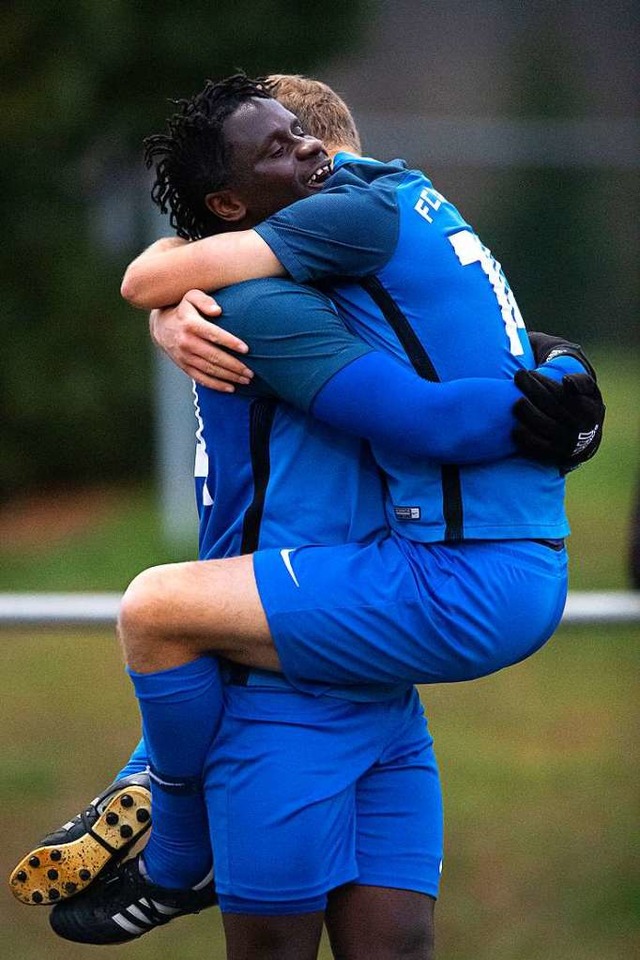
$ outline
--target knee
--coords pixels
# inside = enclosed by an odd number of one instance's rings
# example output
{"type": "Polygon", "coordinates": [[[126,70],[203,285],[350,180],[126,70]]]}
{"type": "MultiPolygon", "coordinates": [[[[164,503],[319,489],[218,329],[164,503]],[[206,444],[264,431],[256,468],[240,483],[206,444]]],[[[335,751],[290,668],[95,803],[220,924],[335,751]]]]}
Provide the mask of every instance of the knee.
{"type": "Polygon", "coordinates": [[[396,942],[389,945],[390,949],[388,955],[391,960],[434,960],[435,956],[433,931],[431,927],[427,928],[423,925],[404,931],[396,938],[396,942]]]}
{"type": "Polygon", "coordinates": [[[122,598],[119,611],[117,626],[118,633],[126,649],[128,640],[142,640],[147,635],[153,635],[157,640],[163,621],[163,608],[168,596],[162,567],[152,567],[137,575],[127,588],[122,598]]]}
{"type": "Polygon", "coordinates": [[[405,919],[403,923],[390,925],[378,942],[379,953],[374,954],[382,960],[434,960],[435,956],[433,919],[409,921],[405,919]]]}

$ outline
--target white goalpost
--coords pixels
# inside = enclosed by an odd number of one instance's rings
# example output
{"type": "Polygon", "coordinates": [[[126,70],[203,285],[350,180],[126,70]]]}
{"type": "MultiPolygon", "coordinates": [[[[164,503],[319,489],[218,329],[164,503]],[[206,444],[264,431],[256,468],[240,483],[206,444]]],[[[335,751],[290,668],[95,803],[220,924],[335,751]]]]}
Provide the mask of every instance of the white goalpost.
{"type": "MultiPolygon", "coordinates": [[[[114,627],[121,595],[117,593],[0,593],[0,628],[19,627],[114,627]]],[[[640,592],[620,591],[574,591],[569,593],[561,624],[582,624],[640,622],[640,592]]]]}

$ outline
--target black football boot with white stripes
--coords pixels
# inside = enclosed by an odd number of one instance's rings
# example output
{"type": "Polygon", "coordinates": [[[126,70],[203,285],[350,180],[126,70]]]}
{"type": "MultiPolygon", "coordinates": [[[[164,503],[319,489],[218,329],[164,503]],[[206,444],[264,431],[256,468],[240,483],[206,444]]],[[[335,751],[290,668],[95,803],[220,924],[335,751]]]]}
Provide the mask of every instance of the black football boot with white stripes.
{"type": "Polygon", "coordinates": [[[22,902],[33,905],[50,905],[80,893],[93,883],[106,867],[121,860],[151,826],[151,798],[148,773],[128,775],[116,781],[91,802],[86,809],[60,828],[43,838],[38,846],[26,854],[10,875],[9,883],[12,893],[22,902]]]}
{"type": "Polygon", "coordinates": [[[210,873],[197,887],[185,890],[173,890],[155,884],[145,876],[141,864],[141,853],[133,858],[111,868],[89,889],[78,896],[56,905],[50,915],[50,925],[58,936],[71,941],[88,944],[119,944],[135,940],[159,926],[164,925],[181,916],[197,913],[218,903],[210,873]]]}

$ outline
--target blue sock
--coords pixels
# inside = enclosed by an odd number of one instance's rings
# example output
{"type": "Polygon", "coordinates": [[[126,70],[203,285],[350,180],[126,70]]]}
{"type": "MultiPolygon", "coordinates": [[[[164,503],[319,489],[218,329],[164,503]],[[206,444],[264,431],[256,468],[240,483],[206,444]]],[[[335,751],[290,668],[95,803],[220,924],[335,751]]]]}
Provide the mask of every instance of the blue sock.
{"type": "Polygon", "coordinates": [[[204,656],[183,665],[159,672],[142,674],[129,670],[139,703],[152,775],[151,787],[153,827],[144,854],[145,867],[151,881],[166,887],[184,889],[197,884],[211,868],[212,859],[206,807],[200,781],[208,752],[218,727],[222,710],[222,687],[218,662],[214,657],[204,656]]]}
{"type": "Polygon", "coordinates": [[[142,738],[138,743],[124,767],[120,770],[115,779],[119,780],[127,776],[144,772],[149,765],[149,758],[145,740],[142,738]]]}

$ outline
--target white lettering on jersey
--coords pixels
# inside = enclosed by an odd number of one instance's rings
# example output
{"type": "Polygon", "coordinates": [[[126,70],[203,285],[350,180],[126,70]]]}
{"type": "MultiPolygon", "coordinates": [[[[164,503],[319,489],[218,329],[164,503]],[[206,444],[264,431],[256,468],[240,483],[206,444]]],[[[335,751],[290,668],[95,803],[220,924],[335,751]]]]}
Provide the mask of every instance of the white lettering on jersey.
{"type": "Polygon", "coordinates": [[[213,500],[209,492],[206,480],[209,469],[209,460],[203,433],[204,427],[203,421],[201,415],[195,381],[192,381],[192,389],[194,401],[194,407],[197,424],[194,475],[196,478],[205,477],[202,494],[204,507],[213,505],[213,500]]]}
{"type": "Polygon", "coordinates": [[[414,210],[429,223],[433,223],[432,213],[437,211],[440,207],[444,198],[434,189],[426,186],[421,192],[418,200],[414,206],[414,210]]]}
{"type": "Polygon", "coordinates": [[[461,265],[465,266],[477,262],[489,280],[501,312],[512,356],[522,355],[524,350],[517,331],[526,327],[514,296],[501,269],[500,263],[496,261],[488,248],[483,245],[477,235],[467,230],[463,230],[449,236],[449,240],[461,265]]]}

